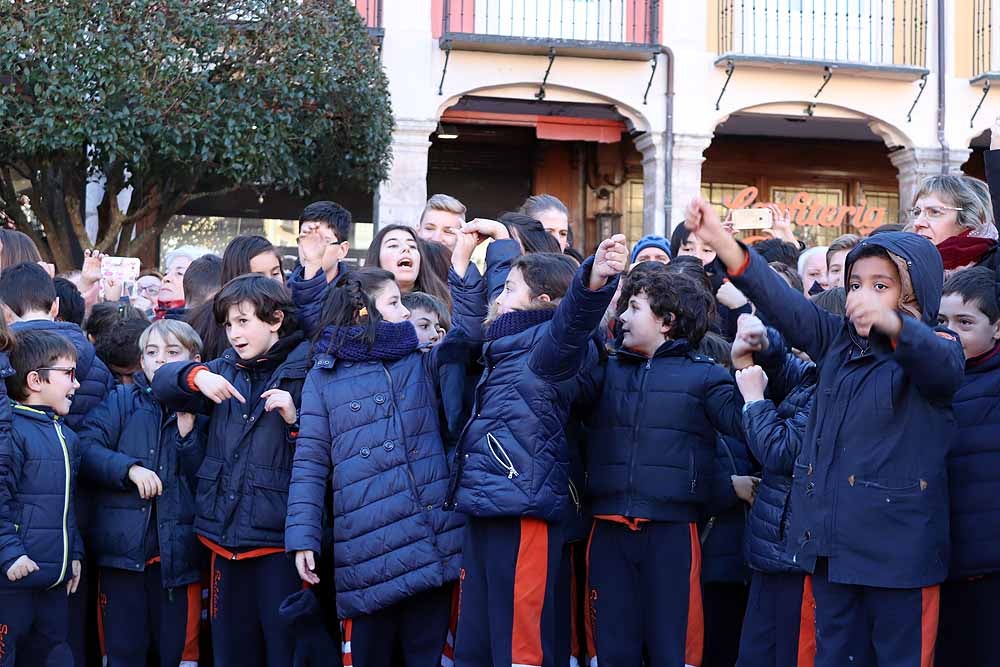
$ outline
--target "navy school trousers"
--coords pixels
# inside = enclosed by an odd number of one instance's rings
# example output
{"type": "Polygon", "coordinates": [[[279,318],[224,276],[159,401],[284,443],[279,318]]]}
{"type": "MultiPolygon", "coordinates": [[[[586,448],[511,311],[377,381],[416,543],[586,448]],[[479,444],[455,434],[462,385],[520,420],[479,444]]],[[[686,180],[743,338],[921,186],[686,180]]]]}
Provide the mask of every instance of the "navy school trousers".
{"type": "Polygon", "coordinates": [[[146,667],[149,663],[163,667],[187,667],[198,663],[201,613],[201,582],[168,589],[163,589],[161,566],[158,559],[139,572],[102,567],[99,572],[97,600],[98,606],[98,629],[102,655],[106,658],[108,667],[146,667]],[[156,658],[151,662],[147,661],[151,652],[156,658]]]}
{"type": "Polygon", "coordinates": [[[65,667],[75,663],[68,639],[69,600],[64,583],[53,588],[46,590],[5,590],[0,593],[0,667],[14,667],[19,652],[24,653],[30,660],[22,660],[21,664],[30,664],[34,667],[65,667]],[[30,644],[30,651],[25,650],[30,644]]]}
{"type": "Polygon", "coordinates": [[[815,616],[816,610],[811,577],[796,573],[768,573],[755,571],[752,576],[750,594],[742,629],[737,667],[814,667],[816,644],[815,616]]]}
{"type": "Polygon", "coordinates": [[[940,585],[910,589],[893,589],[828,582],[828,563],[826,559],[818,559],[812,580],[816,606],[817,653],[816,662],[817,667],[840,667],[847,665],[862,667],[933,667],[940,606],[940,585]]]}
{"type": "Polygon", "coordinates": [[[565,667],[560,658],[566,657],[568,649],[560,646],[557,617],[559,610],[567,610],[567,605],[557,603],[563,550],[562,532],[558,526],[539,519],[515,517],[489,519],[470,517],[466,523],[460,584],[459,612],[455,648],[455,666],[460,667],[565,667]]]}
{"type": "Polygon", "coordinates": [[[701,561],[700,542],[696,525],[692,523],[622,521],[599,518],[594,521],[587,550],[588,600],[588,652],[591,662],[602,667],[638,667],[644,664],[657,667],[701,667],[704,633],[701,583],[700,579],[701,561]]]}
{"type": "Polygon", "coordinates": [[[994,573],[972,578],[947,582],[941,586],[941,607],[936,659],[938,667],[982,667],[1000,664],[1000,574],[994,573]]]}

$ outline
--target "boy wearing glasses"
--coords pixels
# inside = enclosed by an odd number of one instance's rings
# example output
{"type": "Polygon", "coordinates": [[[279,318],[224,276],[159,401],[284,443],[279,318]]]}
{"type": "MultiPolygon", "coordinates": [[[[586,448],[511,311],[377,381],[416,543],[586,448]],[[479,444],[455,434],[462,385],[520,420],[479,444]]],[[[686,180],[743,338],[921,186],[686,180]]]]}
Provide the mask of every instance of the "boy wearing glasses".
{"type": "Polygon", "coordinates": [[[64,424],[62,418],[69,413],[74,394],[80,385],[75,378],[77,355],[73,345],[61,336],[41,331],[26,331],[16,335],[16,344],[9,357],[15,373],[6,378],[6,385],[13,402],[10,439],[0,440],[0,595],[0,667],[13,667],[19,649],[30,640],[34,657],[50,665],[74,664],[68,641],[69,609],[67,596],[77,592],[84,549],[76,524],[73,498],[79,462],[78,438],[64,424]]]}

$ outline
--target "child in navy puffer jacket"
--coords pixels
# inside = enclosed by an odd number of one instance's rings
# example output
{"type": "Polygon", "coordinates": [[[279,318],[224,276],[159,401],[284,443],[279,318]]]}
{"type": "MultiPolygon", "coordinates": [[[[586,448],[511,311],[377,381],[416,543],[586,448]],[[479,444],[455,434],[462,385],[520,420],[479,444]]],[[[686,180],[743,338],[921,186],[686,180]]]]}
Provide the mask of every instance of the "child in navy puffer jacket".
{"type": "Polygon", "coordinates": [[[619,302],[619,344],[606,363],[596,366],[584,375],[580,401],[592,405],[587,455],[588,479],[586,494],[595,518],[588,548],[588,594],[593,637],[592,658],[614,664],[640,664],[644,653],[655,665],[701,664],[703,627],[700,580],[700,545],[696,521],[710,497],[716,454],[716,433],[741,437],[739,396],[728,370],[694,351],[707,330],[715,304],[712,295],[691,277],[648,262],[627,277],[619,302]]]}
{"type": "MultiPolygon", "coordinates": [[[[577,390],[580,367],[595,352],[591,339],[613,295],[617,281],[629,258],[622,235],[602,242],[595,256],[577,270],[567,256],[543,253],[523,255],[513,263],[486,330],[483,357],[486,368],[476,390],[473,415],[459,440],[456,466],[449,495],[450,507],[468,516],[462,553],[461,598],[454,663],[460,667],[519,664],[545,666],[555,665],[569,649],[559,644],[557,610],[566,606],[556,601],[563,548],[563,527],[575,511],[570,483],[568,443],[565,428],[577,390]]],[[[470,233],[505,236],[498,223],[482,222],[468,226],[470,233]]]]}
{"type": "Polygon", "coordinates": [[[360,667],[390,667],[396,650],[412,666],[439,664],[451,614],[453,586],[447,586],[458,579],[462,530],[461,516],[443,510],[449,475],[439,415],[437,378],[442,356],[459,336],[478,337],[485,314],[483,281],[468,260],[476,240],[474,235],[459,236],[449,277],[454,305],[453,326],[442,342],[423,353],[392,273],[368,266],[338,279],[325,302],[314,352],[315,361],[303,391],[301,426],[296,448],[285,533],[286,550],[294,552],[299,575],[306,583],[317,584],[316,559],[321,547],[322,509],[325,489],[333,483],[333,555],[337,610],[342,623],[344,663],[360,667]]]}
{"type": "Polygon", "coordinates": [[[951,493],[951,561],[948,580],[942,587],[942,607],[936,664],[942,666],[994,664],[1000,655],[1000,637],[996,607],[1000,591],[1000,342],[1000,309],[994,272],[984,266],[957,272],[944,283],[940,322],[959,335],[966,357],[965,378],[954,399],[955,416],[960,435],[948,458],[948,470],[951,493]]]}
{"type": "Polygon", "coordinates": [[[817,664],[823,667],[850,663],[871,642],[881,665],[927,664],[936,639],[940,583],[947,574],[949,543],[946,456],[957,433],[950,403],[963,378],[963,354],[956,336],[945,329],[936,329],[943,273],[942,257],[928,240],[911,233],[887,232],[863,240],[846,258],[847,317],[834,316],[797,294],[756,255],[726,232],[715,209],[699,197],[688,208],[686,224],[716,250],[732,280],[791,343],[817,362],[821,374],[794,475],[788,543],[798,563],[812,573],[817,607],[817,664]]]}

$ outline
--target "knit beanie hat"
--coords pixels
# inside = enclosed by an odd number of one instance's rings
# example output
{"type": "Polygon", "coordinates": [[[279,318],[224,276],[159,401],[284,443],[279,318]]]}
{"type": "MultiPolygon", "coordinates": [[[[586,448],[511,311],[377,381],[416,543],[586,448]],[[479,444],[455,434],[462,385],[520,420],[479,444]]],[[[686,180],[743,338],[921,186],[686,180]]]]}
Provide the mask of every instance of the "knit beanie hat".
{"type": "Polygon", "coordinates": [[[633,248],[630,257],[630,264],[634,264],[638,255],[644,248],[655,247],[664,251],[668,257],[672,257],[670,250],[670,242],[666,237],[655,235],[646,235],[639,240],[633,248]]]}

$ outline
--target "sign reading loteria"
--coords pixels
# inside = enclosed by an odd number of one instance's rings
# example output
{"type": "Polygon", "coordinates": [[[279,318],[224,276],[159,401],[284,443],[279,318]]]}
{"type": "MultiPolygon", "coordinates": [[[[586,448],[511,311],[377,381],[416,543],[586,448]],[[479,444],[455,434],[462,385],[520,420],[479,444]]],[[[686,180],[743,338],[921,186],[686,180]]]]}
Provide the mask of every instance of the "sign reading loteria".
{"type": "MultiPolygon", "coordinates": [[[[842,228],[847,220],[860,234],[865,234],[886,222],[887,210],[883,207],[869,207],[864,200],[857,206],[834,206],[816,203],[814,196],[804,192],[798,192],[790,202],[777,203],[777,206],[788,213],[793,223],[798,225],[842,228]]],[[[768,204],[763,202],[755,202],[759,193],[756,187],[750,186],[737,193],[732,197],[724,200],[723,205],[729,209],[752,208],[761,208],[768,204]]]]}

